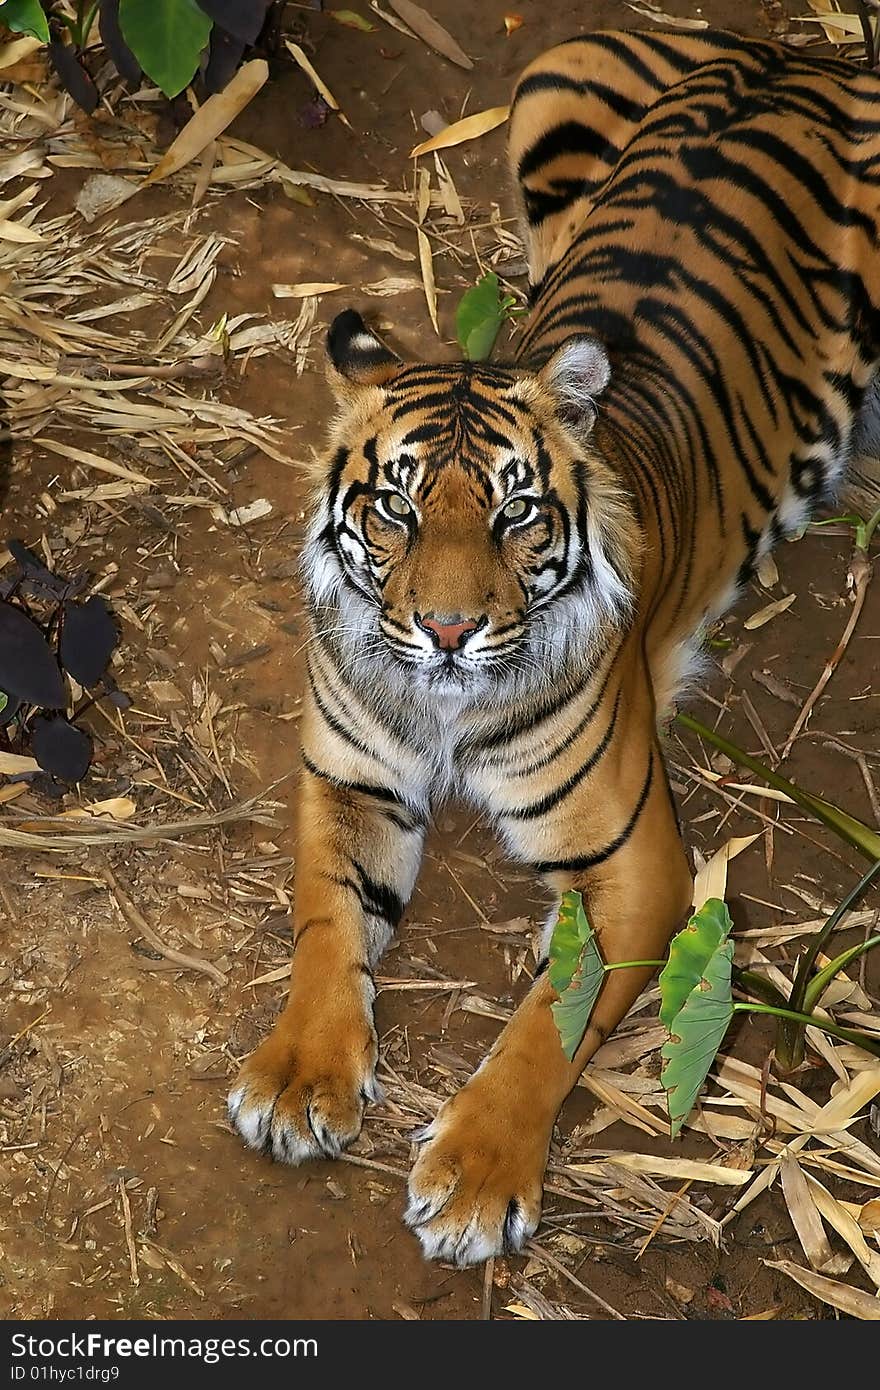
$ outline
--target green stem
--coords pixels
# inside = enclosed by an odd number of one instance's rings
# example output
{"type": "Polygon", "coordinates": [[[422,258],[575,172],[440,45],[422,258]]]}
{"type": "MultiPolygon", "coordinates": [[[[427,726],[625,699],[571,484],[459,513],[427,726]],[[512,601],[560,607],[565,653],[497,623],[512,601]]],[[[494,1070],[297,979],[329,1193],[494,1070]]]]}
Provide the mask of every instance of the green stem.
{"type": "Polygon", "coordinates": [[[859,527],[865,524],[862,518],[855,514],[851,513],[849,514],[842,514],[824,519],[810,522],[811,529],[816,529],[836,525],[849,525],[855,530],[859,527]]]}
{"type": "Polygon", "coordinates": [[[700,736],[724,753],[734,762],[749,769],[775,789],[790,797],[795,803],[812,814],[871,861],[880,860],[880,836],[862,823],[824,800],[804,791],[714,731],[684,712],[676,714],[676,722],[700,736]]]}
{"type": "Polygon", "coordinates": [[[855,535],[855,547],[867,553],[874,533],[880,521],[880,508],[871,517],[866,520],[856,514],[845,514],[810,523],[812,528],[816,528],[839,524],[849,525],[853,528],[855,535]]]}
{"type": "Polygon", "coordinates": [[[866,553],[869,547],[874,533],[880,521],[880,507],[874,513],[860,528],[861,534],[857,531],[857,542],[866,553]]]}
{"type": "Polygon", "coordinates": [[[665,960],[636,960],[613,963],[603,963],[603,969],[607,972],[619,969],[628,968],[644,967],[663,968],[668,962],[665,960]]]}
{"type": "MultiPolygon", "coordinates": [[[[809,1012],[806,1002],[807,992],[817,959],[840,923],[864,892],[880,875],[880,860],[866,872],[829,917],[801,954],[794,975],[791,993],[788,1003],[792,1010],[809,1012]]],[[[776,1050],[780,1065],[786,1070],[792,1070],[803,1060],[804,1044],[802,1029],[785,1024],[780,1027],[776,1050]]]]}
{"type": "Polygon", "coordinates": [[[808,981],[818,957],[843,919],[874,881],[880,877],[880,860],[869,868],[825,922],[821,929],[815,934],[806,950],[801,955],[795,975],[790,998],[791,1005],[798,1011],[804,1007],[808,981]]]}
{"type": "Polygon", "coordinates": [[[814,1017],[769,1005],[745,1003],[734,1003],[733,1008],[734,1013],[758,1013],[767,1014],[807,1026],[812,1026],[830,1035],[856,1045],[871,1054],[880,1057],[880,1039],[873,1039],[864,1034],[823,1021],[818,1020],[814,1017]]]}

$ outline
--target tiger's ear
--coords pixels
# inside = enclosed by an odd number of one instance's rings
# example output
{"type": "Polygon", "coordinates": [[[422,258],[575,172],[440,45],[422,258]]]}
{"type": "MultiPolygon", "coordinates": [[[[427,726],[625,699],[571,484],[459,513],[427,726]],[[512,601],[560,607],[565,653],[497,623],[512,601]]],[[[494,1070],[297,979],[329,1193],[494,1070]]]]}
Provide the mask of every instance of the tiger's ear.
{"type": "Polygon", "coordinates": [[[572,337],[552,355],[539,374],[543,383],[556,398],[559,414],[571,428],[590,431],[597,413],[596,400],[609,383],[611,371],[609,359],[603,344],[593,336],[572,337]]]}
{"type": "Polygon", "coordinates": [[[352,310],[345,310],[333,320],[327,336],[328,380],[338,399],[349,404],[362,389],[381,385],[388,381],[401,366],[401,359],[386,346],[366,325],[360,314],[352,310]]]}

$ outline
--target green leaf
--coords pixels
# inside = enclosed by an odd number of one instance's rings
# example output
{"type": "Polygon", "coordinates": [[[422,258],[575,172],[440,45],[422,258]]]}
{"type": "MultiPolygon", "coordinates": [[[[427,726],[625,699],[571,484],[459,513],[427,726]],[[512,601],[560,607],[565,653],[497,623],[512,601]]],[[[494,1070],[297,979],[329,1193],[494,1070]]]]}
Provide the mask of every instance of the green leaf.
{"type": "Polygon", "coordinates": [[[7,693],[3,691],[0,691],[0,714],[6,709],[9,701],[9,697],[7,693]]]}
{"type": "Polygon", "coordinates": [[[38,0],[6,0],[0,6],[0,21],[12,31],[32,35],[45,43],[49,42],[50,36],[46,16],[38,0]]]}
{"type": "Polygon", "coordinates": [[[740,748],[682,710],[675,716],[675,722],[692,731],[723,752],[734,762],[747,768],[767,782],[771,787],[789,796],[795,803],[815,816],[824,824],[870,860],[880,860],[880,834],[835,806],[791,783],[740,748]]]}
{"type": "Polygon", "coordinates": [[[843,970],[854,960],[880,944],[880,935],[874,935],[851,947],[837,956],[811,978],[805,992],[803,1012],[808,1015],[812,1014],[822,995],[836,975],[843,970]]]}
{"type": "Polygon", "coordinates": [[[342,25],[365,32],[373,32],[376,27],[368,20],[357,12],[346,9],[329,11],[330,17],[342,25]]]}
{"type": "Polygon", "coordinates": [[[595,934],[584,912],[582,896],[575,890],[563,894],[549,949],[550,963],[548,977],[551,985],[559,997],[551,1009],[564,1052],[569,1061],[573,1060],[582,1039],[604,978],[605,968],[595,941],[595,934]]]}
{"type": "Polygon", "coordinates": [[[671,1138],[678,1134],[700,1092],[733,1016],[731,977],[734,943],[729,939],[730,919],[725,904],[713,898],[674,939],[670,949],[670,962],[661,976],[661,993],[664,989],[663,976],[674,966],[666,983],[661,1016],[665,1023],[677,1000],[684,999],[668,1026],[670,1035],[661,1050],[661,1082],[667,1092],[671,1138]]]}
{"type": "Polygon", "coordinates": [[[209,39],[212,21],[193,0],[120,0],[119,19],[123,37],[145,72],[169,98],[176,96],[184,89],[196,71],[201,53],[209,39]]]}
{"type": "MultiPolygon", "coordinates": [[[[799,956],[787,1004],[795,1012],[811,1013],[824,986],[810,979],[820,955],[825,949],[838,926],[867,890],[880,876],[880,856],[878,856],[856,885],[850,890],[829,916],[818,932],[812,935],[806,948],[799,956]]],[[[776,1060],[783,1071],[791,1071],[803,1061],[805,1049],[805,1036],[803,1027],[783,1019],[779,1026],[774,1051],[776,1060]]]]}
{"type": "Polygon", "coordinates": [[[717,948],[730,934],[732,923],[726,903],[716,898],[708,900],[671,942],[667,964],[658,978],[661,992],[660,1020],[671,1033],[674,1021],[690,993],[699,985],[707,965],[717,948]]]}
{"type": "Polygon", "coordinates": [[[456,313],[456,332],[457,340],[469,361],[482,361],[489,357],[502,324],[515,301],[513,296],[501,296],[498,275],[490,271],[472,288],[461,297],[456,313]]]}
{"type": "Polygon", "coordinates": [[[562,894],[557,919],[550,941],[548,978],[556,993],[561,996],[569,986],[579,964],[582,947],[593,933],[584,910],[582,896],[579,891],[572,890],[562,894]]]}

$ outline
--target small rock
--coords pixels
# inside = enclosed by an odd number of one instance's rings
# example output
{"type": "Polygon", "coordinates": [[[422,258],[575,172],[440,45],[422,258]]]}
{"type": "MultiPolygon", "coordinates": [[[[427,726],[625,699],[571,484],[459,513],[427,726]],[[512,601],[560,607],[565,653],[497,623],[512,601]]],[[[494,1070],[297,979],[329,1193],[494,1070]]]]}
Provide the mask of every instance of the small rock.
{"type": "Polygon", "coordinates": [[[88,178],[83,185],[76,199],[75,208],[88,224],[104,214],[120,206],[138,191],[138,185],[117,175],[98,173],[88,178]]]}
{"type": "Polygon", "coordinates": [[[695,1294],[694,1290],[676,1281],[668,1275],[665,1282],[666,1291],[678,1302],[685,1305],[689,1304],[694,1298],[695,1294]]]}
{"type": "Polygon", "coordinates": [[[172,571],[164,570],[158,570],[143,580],[143,587],[148,590],[159,590],[170,589],[174,587],[178,579],[178,575],[172,571]]]}

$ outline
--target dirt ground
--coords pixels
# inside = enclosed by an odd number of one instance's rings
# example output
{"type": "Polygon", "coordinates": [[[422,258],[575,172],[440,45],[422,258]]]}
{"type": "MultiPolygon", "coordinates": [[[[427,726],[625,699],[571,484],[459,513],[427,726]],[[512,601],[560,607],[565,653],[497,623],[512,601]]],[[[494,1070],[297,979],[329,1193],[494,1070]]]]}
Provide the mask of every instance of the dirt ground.
{"type": "MultiPolygon", "coordinates": [[[[101,573],[123,619],[119,683],[135,698],[123,728],[95,715],[98,755],[81,799],[131,795],[140,825],[258,795],[275,802],[272,824],[244,823],[175,840],[61,856],[3,851],[0,866],[0,1308],[3,1318],[438,1318],[606,1316],[540,1252],[466,1272],[426,1263],[400,1221],[412,1130],[476,1065],[529,980],[532,932],[546,910],[541,888],[502,857],[487,829],[453,808],[440,814],[413,902],[385,963],[377,1011],[390,1104],[374,1112],[349,1159],[288,1170],[246,1151],[227,1126],[223,1098],[240,1059],[262,1039],[283,999],[284,980],[252,985],[287,961],[292,865],[288,828],[294,794],[304,629],[295,569],[305,502],[300,472],[256,449],[230,462],[222,479],[231,507],[269,499],[272,515],[237,529],[217,523],[208,509],[43,500],[62,489],[66,465],[34,443],[16,445],[3,533],[37,545],[45,535],[59,566],[101,573]],[[219,967],[224,983],[172,966],[118,908],[102,877],[106,865],[164,940],[219,967]],[[224,782],[204,738],[206,704],[214,719],[224,782]]],[[[375,33],[355,32],[304,6],[290,6],[289,32],[299,34],[349,119],[308,128],[309,81],[284,62],[232,131],[298,170],[403,187],[426,109],[447,119],[505,102],[518,69],[546,45],[591,27],[647,24],[623,3],[433,0],[429,7],[477,64],[467,73],[376,19],[375,33]],[[507,39],[502,16],[515,8],[525,22],[507,39]]],[[[830,1317],[834,1314],[762,1261],[803,1257],[778,1185],[725,1227],[722,1247],[659,1229],[640,1259],[635,1254],[648,1234],[568,1182],[564,1163],[602,1149],[709,1158],[738,1147],[689,1131],[682,1146],[619,1121],[591,1134],[596,1098],[580,1088],[562,1111],[538,1245],[627,1318],[830,1317]]],[[[442,339],[433,334],[421,288],[412,211],[312,193],[310,207],[275,186],[206,196],[197,221],[229,239],[195,321],[206,329],[222,315],[286,313],[271,286],[340,280],[353,287],[318,299],[319,325],[347,304],[370,308],[405,352],[429,358],[453,356],[453,309],[475,266],[434,244],[442,339]],[[365,300],[358,288],[391,275],[410,276],[414,286],[392,298],[365,300]],[[389,240],[408,260],[368,243],[389,240]]],[[[780,548],[777,580],[754,584],[718,636],[727,640],[692,710],[758,756],[782,742],[846,624],[851,532],[839,527],[780,548]],[[745,629],[747,616],[792,593],[794,604],[764,626],[745,629]]],[[[694,762],[719,767],[692,737],[670,736],[669,755],[688,845],[708,856],[731,835],[766,833],[730,867],[730,903],[739,932],[818,918],[861,874],[857,856],[791,807],[776,831],[777,803],[710,792],[693,774],[694,762]]],[[[853,641],[786,768],[792,778],[876,826],[868,785],[878,752],[880,597],[875,580],[853,641]]],[[[302,376],[285,350],[234,359],[215,391],[219,399],[281,422],[292,459],[320,448],[329,404],[315,335],[302,376]]],[[[512,215],[500,130],[447,154],[459,196],[512,215]]],[[[792,30],[779,4],[709,0],[696,12],[682,0],[669,8],[762,36],[792,30]]],[[[134,221],[186,207],[191,191],[157,186],[134,197],[113,217],[134,221]]],[[[86,171],[61,168],[44,187],[51,215],[69,211],[86,171]]],[[[727,1050],[760,1067],[771,1034],[746,1023],[727,1050]]],[[[729,1208],[735,1188],[697,1188],[699,1209],[716,1218],[729,1208]]],[[[824,1104],[833,1077],[814,1053],[803,1089],[824,1104]]],[[[4,825],[48,809],[31,793],[2,810],[4,825]]],[[[95,434],[68,432],[68,443],[94,450],[95,434]]],[[[863,1202],[877,1190],[847,1184],[846,1199],[863,1202]]],[[[870,997],[880,992],[876,963],[862,982],[870,997]]],[[[877,1147],[866,1123],[852,1132],[877,1147]]]]}

